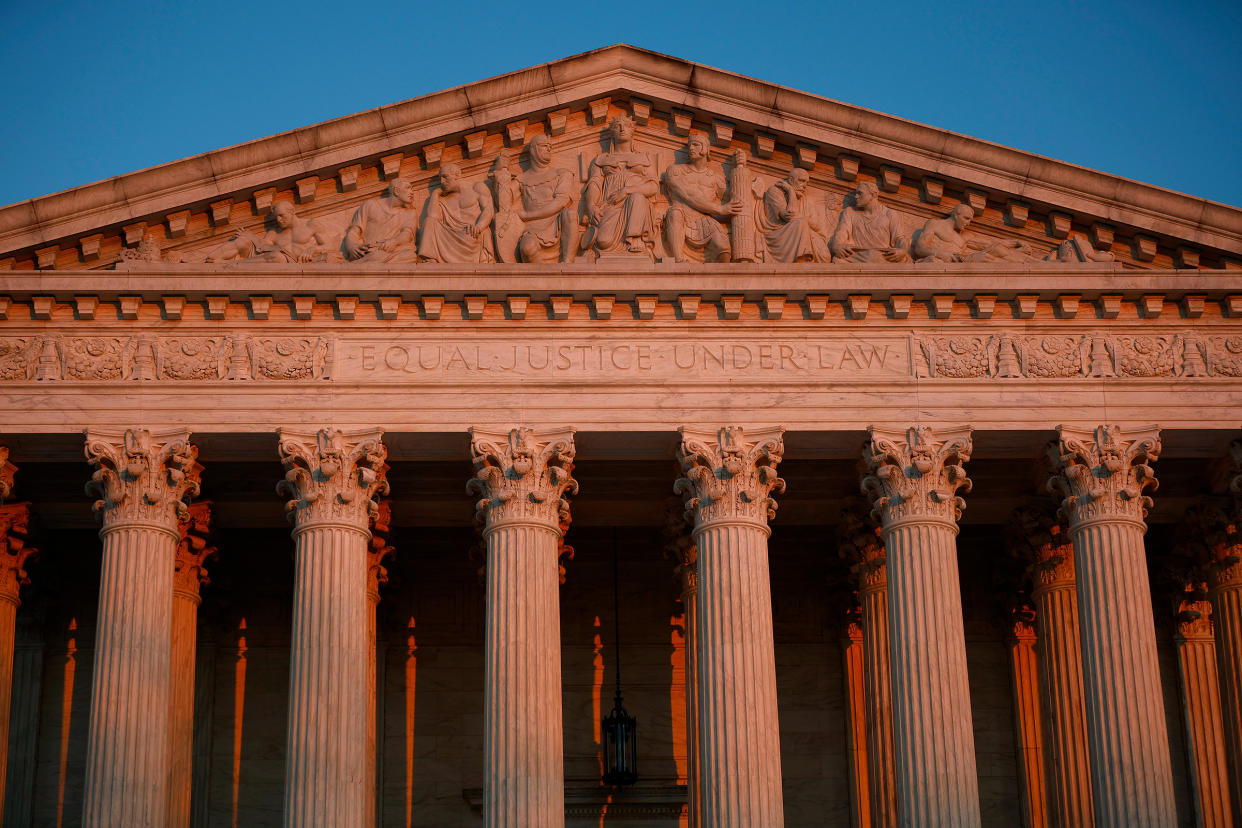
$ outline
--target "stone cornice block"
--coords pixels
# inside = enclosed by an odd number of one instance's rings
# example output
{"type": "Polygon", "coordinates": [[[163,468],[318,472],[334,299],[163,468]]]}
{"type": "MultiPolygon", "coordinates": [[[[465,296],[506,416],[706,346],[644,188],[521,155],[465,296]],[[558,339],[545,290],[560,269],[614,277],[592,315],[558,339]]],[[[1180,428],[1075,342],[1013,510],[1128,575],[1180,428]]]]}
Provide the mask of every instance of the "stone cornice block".
{"type": "Polygon", "coordinates": [[[592,311],[594,318],[602,320],[610,319],[615,303],[615,296],[609,295],[596,295],[592,297],[592,311]]]}
{"type": "Polygon", "coordinates": [[[818,157],[818,148],[813,145],[804,142],[800,142],[795,145],[794,162],[797,167],[808,169],[813,169],[818,157]]]}
{"type": "Polygon", "coordinates": [[[1048,235],[1054,238],[1061,239],[1067,238],[1071,229],[1072,217],[1067,213],[1056,211],[1052,211],[1048,213],[1046,221],[1046,231],[1048,235]]]}
{"type": "Polygon", "coordinates": [[[1016,228],[1024,228],[1028,222],[1030,205],[1025,202],[1013,199],[1009,199],[1006,203],[1004,213],[1004,221],[1006,225],[1016,228]]]}
{"type": "Polygon", "coordinates": [[[294,319],[299,320],[309,320],[312,316],[316,301],[316,296],[312,295],[295,295],[292,299],[292,314],[294,319]]]}
{"type": "Polygon", "coordinates": [[[402,304],[402,297],[399,295],[382,295],[378,297],[378,318],[384,320],[391,320],[397,318],[402,304]]]}
{"type": "Polygon", "coordinates": [[[99,302],[98,296],[90,295],[77,295],[74,297],[75,313],[75,317],[84,320],[90,320],[94,319],[99,302]]]}
{"type": "Polygon", "coordinates": [[[1235,318],[1242,317],[1242,294],[1232,294],[1225,297],[1222,304],[1225,315],[1231,318],[1235,318]]]}
{"type": "Polygon", "coordinates": [[[425,318],[429,320],[436,320],[440,319],[444,302],[444,297],[435,295],[425,295],[420,297],[420,303],[422,307],[422,313],[425,318]]]}
{"type": "Polygon", "coordinates": [[[51,320],[52,312],[56,304],[55,296],[46,295],[38,295],[31,297],[31,318],[35,320],[51,320]]]}
{"type": "Polygon", "coordinates": [[[678,312],[681,319],[696,319],[701,301],[701,296],[692,294],[686,294],[678,297],[677,302],[678,312]]]}
{"type": "Polygon", "coordinates": [[[673,134],[684,137],[689,135],[693,119],[693,115],[690,111],[674,107],[671,112],[671,117],[670,128],[673,134]]]}
{"type": "Polygon", "coordinates": [[[774,136],[757,130],[755,134],[754,153],[756,157],[765,159],[771,158],[774,152],[776,144],[776,140],[774,136]]]}
{"type": "Polygon", "coordinates": [[[1058,318],[1067,319],[1075,318],[1078,312],[1081,298],[1079,294],[1059,294],[1054,301],[1056,314],[1058,318]]]}
{"type": "Polygon", "coordinates": [[[653,318],[655,314],[655,310],[658,303],[658,296],[654,295],[639,295],[635,297],[635,318],[642,320],[648,320],[653,318]]]}
{"type": "Polygon", "coordinates": [[[1180,245],[1175,248],[1173,260],[1175,267],[1179,269],[1197,269],[1200,264],[1200,253],[1197,249],[1184,245],[1180,245]]]}
{"type": "Polygon", "coordinates": [[[732,141],[735,125],[731,122],[719,119],[712,119],[711,126],[712,143],[719,147],[729,147],[732,141]]]}
{"type": "Polygon", "coordinates": [[[648,100],[636,97],[632,97],[630,101],[630,108],[631,116],[637,125],[646,125],[649,120],[652,108],[652,103],[648,100]]]}
{"type": "Polygon", "coordinates": [[[1165,296],[1161,294],[1146,294],[1140,297],[1138,304],[1140,315],[1144,318],[1154,319],[1159,317],[1163,311],[1165,302],[1165,296]]]}
{"type": "Polygon", "coordinates": [[[128,247],[132,247],[141,242],[147,226],[146,221],[141,221],[125,225],[122,229],[124,240],[124,244],[128,247]]]}
{"type": "Polygon", "coordinates": [[[177,320],[181,319],[186,301],[186,297],[181,295],[165,295],[160,298],[163,318],[170,320],[177,320]]]}
{"type": "Polygon", "coordinates": [[[487,305],[487,295],[468,295],[463,298],[463,304],[464,318],[470,320],[478,320],[482,319],[487,305]]]}
{"type": "Polygon", "coordinates": [[[422,147],[420,151],[424,168],[431,169],[438,166],[440,163],[445,145],[444,141],[438,141],[426,144],[422,147]]]}
{"type": "Polygon", "coordinates": [[[568,319],[573,302],[573,295],[555,295],[548,298],[550,318],[554,320],[561,320],[568,319]]]}
{"type": "Polygon", "coordinates": [[[205,318],[212,320],[219,320],[225,318],[230,301],[227,295],[214,295],[206,297],[205,310],[205,318]]]}
{"type": "Polygon", "coordinates": [[[743,301],[744,296],[738,295],[721,295],[720,300],[721,314],[722,318],[731,320],[740,318],[743,301]]]}
{"type": "Polygon", "coordinates": [[[60,249],[58,245],[51,245],[42,248],[36,249],[35,253],[38,269],[43,270],[55,269],[56,259],[60,249]]]}
{"type": "Polygon", "coordinates": [[[361,168],[361,164],[353,164],[338,169],[337,176],[339,183],[339,188],[341,192],[350,192],[356,189],[361,168]]]}
{"type": "Polygon", "coordinates": [[[826,314],[828,302],[830,298],[828,295],[807,295],[804,301],[806,306],[808,318],[814,320],[823,319],[826,314]]]}
{"type": "Polygon", "coordinates": [[[969,204],[974,211],[976,217],[983,215],[987,205],[988,195],[986,191],[968,188],[964,191],[963,198],[963,203],[969,204]]]}
{"type": "Polygon", "coordinates": [[[526,139],[526,132],[529,121],[528,119],[521,119],[509,122],[505,125],[504,134],[506,146],[515,147],[523,145],[526,139]]]}
{"type": "Polygon", "coordinates": [[[1119,294],[1103,294],[1098,297],[1097,304],[1097,313],[1100,318],[1110,319],[1117,318],[1120,313],[1121,305],[1123,297],[1119,294]]]}
{"type": "Polygon", "coordinates": [[[781,319],[783,315],[786,299],[785,295],[765,295],[762,299],[762,314],[764,319],[781,319]]]}
{"type": "Polygon", "coordinates": [[[94,261],[98,259],[100,254],[100,248],[103,237],[100,233],[90,235],[80,238],[78,244],[81,254],[83,261],[94,261]]]}
{"type": "Polygon", "coordinates": [[[463,153],[465,158],[476,158],[482,155],[487,134],[487,130],[481,130],[466,134],[463,138],[463,153]]]}
{"type": "Polygon", "coordinates": [[[297,203],[307,203],[312,202],[315,198],[318,185],[320,180],[318,176],[309,176],[297,180],[295,183],[296,193],[295,192],[297,203]]]}
{"type": "Polygon", "coordinates": [[[139,295],[123,295],[118,297],[119,303],[119,318],[123,320],[133,320],[137,319],[143,304],[143,297],[139,295]]]}
{"type": "Polygon", "coordinates": [[[608,119],[609,108],[612,100],[610,96],[606,96],[588,102],[587,109],[589,123],[593,125],[603,125],[608,119]]]}
{"type": "Polygon", "coordinates": [[[248,296],[248,303],[250,307],[250,313],[253,318],[257,320],[267,320],[269,316],[271,307],[273,300],[273,296],[256,295],[248,296]]]}
{"type": "Polygon", "coordinates": [[[890,165],[880,165],[877,172],[876,183],[880,190],[887,192],[894,193],[899,191],[901,184],[903,172],[901,168],[890,165]]]}
{"type": "Polygon", "coordinates": [[[182,210],[166,215],[165,219],[168,230],[168,234],[170,238],[178,238],[184,236],[186,232],[190,215],[190,210],[182,210]]]}
{"type": "MultiPolygon", "coordinates": [[[[404,156],[403,152],[390,153],[380,157],[380,175],[383,180],[389,180],[399,175],[404,156]]],[[[525,123],[523,120],[523,129],[525,123]]]]}
{"type": "Polygon", "coordinates": [[[894,319],[904,319],[908,318],[913,298],[911,294],[894,294],[889,297],[890,316],[894,319]]]}
{"type": "Polygon", "coordinates": [[[518,320],[525,319],[530,300],[529,295],[509,295],[505,297],[506,313],[508,318],[518,320]]]}
{"type": "Polygon", "coordinates": [[[866,318],[869,311],[871,300],[871,294],[851,294],[846,297],[846,307],[848,318],[856,320],[861,320],[866,318]]]}
{"type": "Polygon", "coordinates": [[[860,159],[856,156],[845,154],[839,154],[835,160],[834,168],[835,174],[839,179],[847,181],[852,181],[856,180],[860,166],[860,159]]]}
{"type": "Polygon", "coordinates": [[[7,320],[9,317],[9,309],[11,305],[11,300],[6,296],[0,296],[0,320],[7,320]]]}
{"type": "Polygon", "coordinates": [[[973,317],[979,319],[990,319],[994,314],[995,306],[997,298],[996,294],[977,294],[971,299],[973,317]]]}
{"type": "Polygon", "coordinates": [[[1135,234],[1132,239],[1131,251],[1133,256],[1136,260],[1145,262],[1154,260],[1157,250],[1157,240],[1155,237],[1143,234],[1135,234]]]}
{"type": "Polygon", "coordinates": [[[565,108],[548,112],[546,118],[547,122],[548,134],[552,136],[558,136],[565,132],[570,109],[565,108]]]}
{"type": "MultiPolygon", "coordinates": [[[[212,227],[217,227],[226,225],[230,223],[231,213],[234,202],[234,198],[228,198],[212,202],[209,206],[212,227]]],[[[141,240],[141,234],[134,243],[141,240]]]]}
{"type": "Polygon", "coordinates": [[[1100,222],[1093,222],[1089,227],[1088,234],[1090,242],[1096,250],[1105,251],[1109,250],[1112,246],[1114,240],[1115,228],[1111,225],[1100,222]]]}
{"type": "Polygon", "coordinates": [[[255,215],[265,215],[272,207],[276,191],[274,187],[268,187],[255,191],[252,195],[252,199],[255,215]]]}
{"type": "Polygon", "coordinates": [[[939,204],[942,200],[944,189],[944,182],[940,179],[928,177],[924,177],[921,182],[920,191],[920,198],[923,202],[931,204],[939,204]]]}
{"type": "Polygon", "coordinates": [[[1181,303],[1182,313],[1186,318],[1195,319],[1201,317],[1204,311],[1206,304],[1206,297],[1201,294],[1188,294],[1182,297],[1181,303]]]}
{"type": "Polygon", "coordinates": [[[335,297],[336,317],[342,320],[351,320],[355,319],[356,309],[359,301],[359,297],[353,296],[340,295],[335,297]]]}
{"type": "Polygon", "coordinates": [[[1038,294],[1019,294],[1014,297],[1011,303],[1014,318],[1021,319],[1029,319],[1034,317],[1039,302],[1039,298],[1038,294]]]}

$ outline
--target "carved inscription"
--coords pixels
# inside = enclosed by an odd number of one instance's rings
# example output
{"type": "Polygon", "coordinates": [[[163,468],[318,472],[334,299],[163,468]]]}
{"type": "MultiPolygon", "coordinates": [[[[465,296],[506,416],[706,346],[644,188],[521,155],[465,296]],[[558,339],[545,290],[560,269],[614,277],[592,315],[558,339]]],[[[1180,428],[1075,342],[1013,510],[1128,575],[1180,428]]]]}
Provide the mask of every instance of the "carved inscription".
{"type": "Polygon", "coordinates": [[[908,369],[904,343],[895,338],[868,340],[776,340],[712,342],[598,340],[533,342],[458,340],[409,343],[386,341],[354,342],[342,346],[338,377],[401,382],[475,378],[484,381],[531,378],[578,380],[592,378],[630,377],[637,380],[666,377],[684,380],[772,379],[781,376],[804,379],[848,375],[877,377],[906,375],[908,369]]]}

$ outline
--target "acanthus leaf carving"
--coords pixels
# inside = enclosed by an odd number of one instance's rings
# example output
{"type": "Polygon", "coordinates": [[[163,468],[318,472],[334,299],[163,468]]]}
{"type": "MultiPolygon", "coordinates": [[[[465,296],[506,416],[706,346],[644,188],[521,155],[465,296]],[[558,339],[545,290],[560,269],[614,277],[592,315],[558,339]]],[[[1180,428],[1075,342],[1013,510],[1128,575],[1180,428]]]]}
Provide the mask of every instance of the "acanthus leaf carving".
{"type": "Polygon", "coordinates": [[[377,497],[389,492],[386,476],[386,449],[382,442],[382,429],[372,429],[346,432],[336,428],[323,428],[314,433],[282,428],[279,432],[278,452],[286,471],[285,478],[276,485],[277,493],[289,496],[286,506],[287,517],[299,530],[312,525],[325,523],[345,524],[365,531],[378,513],[377,497]]]}
{"type": "Polygon", "coordinates": [[[35,336],[25,336],[21,337],[0,337],[0,381],[28,381],[36,378],[37,366],[43,350],[43,338],[35,336]]]}
{"type": "Polygon", "coordinates": [[[216,556],[217,548],[209,544],[213,504],[209,501],[198,501],[188,505],[185,516],[179,521],[178,527],[180,535],[174,566],[174,593],[198,603],[200,587],[210,583],[205,563],[216,556]]]}
{"type": "Polygon", "coordinates": [[[1063,495],[1060,512],[1073,529],[1097,520],[1127,520],[1142,524],[1153,501],[1144,492],[1159,485],[1149,464],[1158,458],[1161,448],[1158,428],[1153,426],[1123,433],[1118,426],[1101,425],[1089,430],[1058,426],[1059,439],[1050,444],[1048,451],[1055,470],[1048,482],[1049,491],[1063,495]]]}
{"type": "Polygon", "coordinates": [[[162,338],[155,344],[156,370],[158,378],[176,380],[211,380],[225,378],[233,347],[231,338],[227,336],[183,336],[162,338]]]}
{"type": "Polygon", "coordinates": [[[1031,579],[1033,592],[1058,586],[1074,585],[1075,579],[1073,548],[1066,527],[1057,517],[1055,508],[1050,504],[1045,506],[1031,505],[1020,507],[1013,512],[1008,529],[1009,552],[1026,566],[1026,575],[1031,579]]]}
{"type": "Polygon", "coordinates": [[[333,341],[324,337],[303,337],[279,336],[275,337],[251,337],[246,342],[251,364],[251,377],[255,379],[286,380],[326,379],[330,377],[333,347],[333,341]]]}
{"type": "Polygon", "coordinates": [[[755,429],[749,440],[741,426],[726,426],[713,433],[682,428],[678,457],[682,475],[674,484],[674,493],[684,495],[687,519],[693,518],[696,528],[715,522],[747,522],[765,527],[775,516],[777,505],[773,495],[784,492],[786,482],[777,475],[777,468],[783,456],[783,428],[755,429]]]}
{"type": "Polygon", "coordinates": [[[505,523],[541,523],[559,534],[568,523],[570,513],[568,497],[577,492],[577,484],[572,475],[576,453],[572,429],[536,435],[532,428],[518,427],[503,432],[471,427],[471,449],[475,475],[467,484],[467,493],[481,495],[476,504],[476,520],[488,530],[505,523]]]}
{"type": "Polygon", "coordinates": [[[29,581],[25,568],[26,563],[33,557],[37,557],[37,550],[27,545],[28,539],[30,503],[15,503],[0,506],[0,599],[16,605],[20,604],[19,594],[21,586],[27,585],[29,581]]]}
{"type": "Polygon", "coordinates": [[[665,520],[662,532],[666,558],[670,558],[675,562],[674,573],[681,585],[683,597],[697,593],[697,544],[694,538],[692,521],[688,520],[682,499],[674,496],[666,501],[665,520]]]}
{"type": "MultiPolygon", "coordinates": [[[[371,535],[368,546],[367,571],[368,569],[367,586],[368,596],[376,603],[379,599],[379,587],[388,582],[388,571],[382,562],[394,555],[395,549],[391,542],[392,504],[389,498],[384,497],[377,500],[377,509],[371,528],[371,535]]],[[[387,469],[385,464],[385,478],[387,469]]]]}
{"type": "Polygon", "coordinates": [[[869,439],[863,449],[863,462],[868,473],[861,480],[861,491],[872,498],[873,512],[886,530],[894,524],[910,520],[947,523],[955,526],[966,503],[957,491],[970,492],[971,483],[962,465],[969,460],[972,447],[971,428],[967,427],[946,431],[938,435],[931,427],[919,425],[898,432],[869,427],[869,439]]]}
{"type": "Polygon", "coordinates": [[[177,522],[189,515],[185,498],[198,495],[200,466],[196,462],[197,448],[190,443],[190,433],[185,429],[155,432],[139,428],[120,432],[86,429],[85,457],[96,469],[86,487],[87,495],[97,497],[93,509],[102,522],[104,531],[121,524],[145,523],[177,534],[177,522]]]}
{"type": "Polygon", "coordinates": [[[850,565],[850,569],[857,580],[859,590],[864,593],[885,590],[887,583],[887,553],[881,534],[881,529],[866,500],[855,496],[850,499],[842,510],[836,532],[838,554],[850,565]]]}

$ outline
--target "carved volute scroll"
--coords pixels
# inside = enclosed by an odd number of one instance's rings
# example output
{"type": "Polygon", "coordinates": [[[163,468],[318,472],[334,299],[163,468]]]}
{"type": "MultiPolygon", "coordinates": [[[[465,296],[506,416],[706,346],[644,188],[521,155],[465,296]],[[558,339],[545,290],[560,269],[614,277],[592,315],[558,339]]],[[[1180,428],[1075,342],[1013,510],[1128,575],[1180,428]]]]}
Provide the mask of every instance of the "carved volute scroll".
{"type": "Polygon", "coordinates": [[[1230,585],[1242,586],[1242,525],[1228,505],[1210,501],[1188,509],[1179,524],[1177,532],[1178,542],[1172,551],[1184,566],[1190,567],[1214,589],[1230,585]]]}
{"type": "Polygon", "coordinates": [[[1095,521],[1129,521],[1145,527],[1144,519],[1153,501],[1143,491],[1156,488],[1157,482],[1149,462],[1155,462],[1161,450],[1158,427],[1152,426],[1123,433],[1118,426],[1101,426],[1088,430],[1058,426],[1059,439],[1048,446],[1055,471],[1048,483],[1049,491],[1065,496],[1060,510],[1073,531],[1095,521]]]}
{"type": "Polygon", "coordinates": [[[324,428],[314,433],[282,428],[279,432],[279,453],[286,470],[285,478],[277,484],[277,493],[287,495],[291,498],[286,504],[287,517],[295,524],[295,532],[316,524],[341,524],[365,531],[378,512],[377,497],[390,491],[385,474],[386,450],[382,442],[382,429],[370,429],[346,432],[335,428],[324,428]]]}
{"type": "Polygon", "coordinates": [[[540,524],[560,534],[569,514],[568,496],[577,492],[577,485],[572,476],[575,451],[572,429],[537,434],[525,426],[505,431],[471,428],[471,447],[475,476],[467,483],[467,493],[482,495],[476,504],[477,514],[484,526],[485,533],[505,524],[518,523],[540,524]]]}
{"type": "Polygon", "coordinates": [[[1073,584],[1075,580],[1073,549],[1066,526],[1056,518],[1055,509],[1035,506],[1024,506],[1016,509],[1009,523],[1007,534],[1010,553],[1025,565],[1027,574],[1035,591],[1053,587],[1073,584]]]}
{"type": "Polygon", "coordinates": [[[197,448],[190,443],[190,433],[184,429],[151,432],[145,429],[128,429],[122,432],[86,429],[85,457],[96,469],[86,487],[86,494],[98,498],[92,506],[105,531],[123,524],[144,524],[163,529],[180,537],[177,527],[179,521],[189,515],[185,499],[198,495],[200,466],[196,462],[197,448]]]}
{"type": "Polygon", "coordinates": [[[18,468],[9,461],[9,449],[5,446],[0,446],[0,505],[11,496],[14,483],[14,476],[18,468]]]}
{"type": "Polygon", "coordinates": [[[179,522],[180,540],[176,553],[173,584],[174,594],[198,603],[200,587],[210,583],[205,565],[207,560],[215,557],[218,548],[210,545],[208,540],[212,515],[212,504],[209,500],[189,504],[186,516],[179,522]]]}
{"type": "Polygon", "coordinates": [[[662,533],[665,546],[665,554],[675,562],[674,573],[680,584],[683,596],[694,595],[697,591],[697,544],[692,533],[692,524],[687,518],[684,504],[680,498],[673,497],[667,502],[664,527],[662,533]]]}
{"type": "Polygon", "coordinates": [[[858,498],[853,498],[842,511],[837,528],[837,549],[842,558],[850,564],[851,570],[856,577],[860,591],[867,592],[886,589],[886,550],[880,535],[880,529],[867,505],[858,498]]]}
{"type": "Polygon", "coordinates": [[[972,444],[970,426],[935,433],[929,426],[915,426],[899,432],[869,427],[870,438],[863,447],[863,461],[867,472],[861,480],[861,491],[872,498],[873,512],[885,530],[904,522],[940,522],[954,527],[966,503],[956,492],[970,492],[971,483],[962,465],[969,460],[972,444]]]}
{"type": "Polygon", "coordinates": [[[29,504],[25,502],[0,506],[0,600],[6,601],[16,606],[20,604],[19,595],[20,587],[30,583],[24,568],[27,561],[33,556],[37,556],[36,550],[26,545],[28,538],[29,504]]]}
{"type": "Polygon", "coordinates": [[[693,518],[696,530],[710,523],[727,522],[751,523],[766,529],[768,521],[775,517],[777,504],[772,495],[783,493],[786,484],[777,474],[777,467],[783,456],[783,427],[752,430],[749,440],[740,426],[727,426],[714,432],[680,429],[682,439],[677,454],[683,475],[674,484],[674,493],[684,495],[687,519],[693,518]]]}

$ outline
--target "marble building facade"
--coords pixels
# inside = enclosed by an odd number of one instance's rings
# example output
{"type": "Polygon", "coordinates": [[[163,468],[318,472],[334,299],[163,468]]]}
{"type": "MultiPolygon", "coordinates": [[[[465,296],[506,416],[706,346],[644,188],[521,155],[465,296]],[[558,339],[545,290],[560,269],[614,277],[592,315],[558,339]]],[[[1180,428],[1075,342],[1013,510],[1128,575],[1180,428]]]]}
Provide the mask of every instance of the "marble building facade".
{"type": "Polygon", "coordinates": [[[1231,826],[1242,806],[1242,211],[623,45],[616,46],[0,209],[0,735],[5,826],[816,825],[1231,826]],[[603,786],[600,722],[620,667],[627,708],[639,719],[639,783],[603,786]],[[620,665],[614,654],[612,545],[619,550],[620,665]]]}

